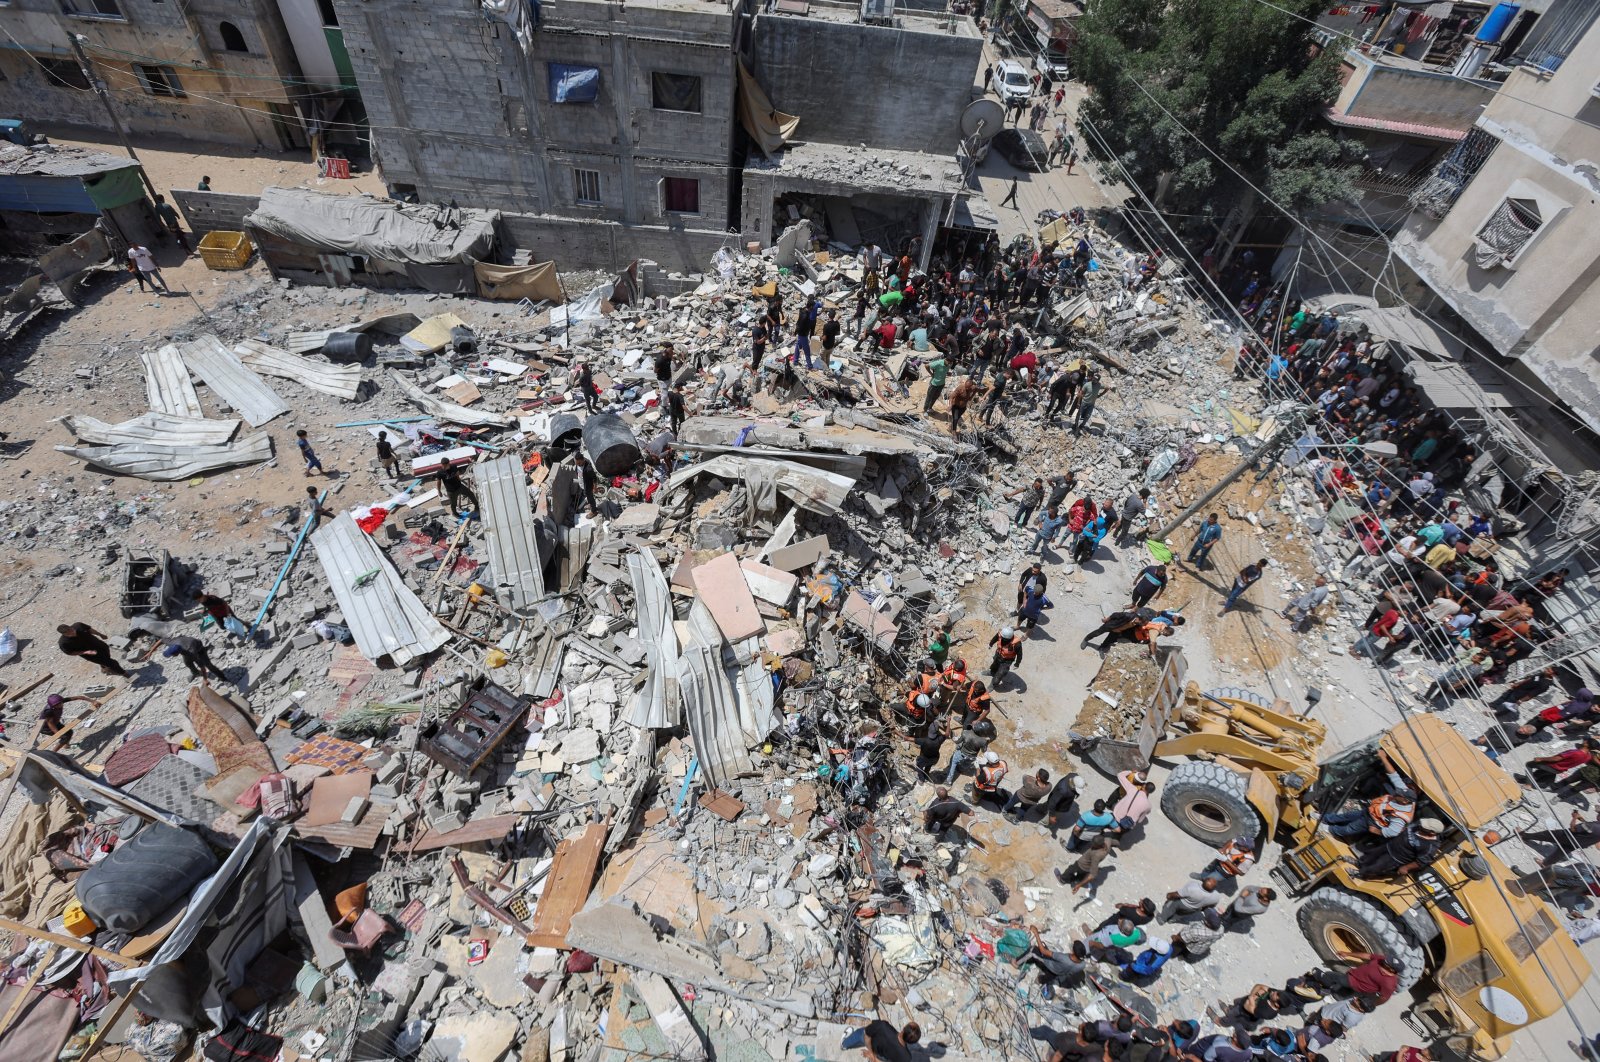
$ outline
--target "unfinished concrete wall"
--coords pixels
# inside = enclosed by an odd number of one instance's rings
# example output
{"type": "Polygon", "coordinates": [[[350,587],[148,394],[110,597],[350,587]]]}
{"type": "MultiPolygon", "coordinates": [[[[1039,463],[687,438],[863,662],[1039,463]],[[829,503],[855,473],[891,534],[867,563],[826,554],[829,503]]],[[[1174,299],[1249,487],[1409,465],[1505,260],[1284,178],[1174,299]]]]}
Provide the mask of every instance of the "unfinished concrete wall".
{"type": "Polygon", "coordinates": [[[335,0],[346,41],[374,127],[384,175],[394,193],[529,214],[546,214],[625,224],[723,228],[728,220],[734,105],[733,12],[718,3],[695,9],[646,3],[627,6],[583,0],[558,0],[543,7],[541,27],[525,53],[505,26],[483,20],[477,0],[335,0]],[[551,94],[552,64],[591,66],[600,72],[596,101],[556,103],[551,94]],[[657,72],[699,79],[699,111],[676,111],[654,106],[652,79],[657,72]],[[663,210],[662,178],[698,181],[698,210],[671,215],[663,210]]]}
{"type": "Polygon", "coordinates": [[[1352,51],[1343,60],[1345,68],[1342,88],[1334,104],[1335,111],[1347,115],[1463,132],[1470,128],[1494,94],[1494,85],[1455,77],[1450,74],[1400,65],[1397,61],[1388,62],[1352,51]]]}
{"type": "Polygon", "coordinates": [[[633,259],[647,259],[658,263],[664,270],[688,273],[708,272],[712,257],[720,247],[736,245],[737,237],[720,231],[656,226],[620,226],[613,223],[544,216],[503,214],[501,226],[503,248],[508,255],[513,249],[528,249],[538,261],[554,260],[560,270],[625,267],[633,259]]]}
{"type": "Polygon", "coordinates": [[[756,76],[780,111],[800,116],[798,138],[809,141],[946,154],[954,150],[960,137],[959,116],[969,100],[981,66],[981,41],[967,19],[955,20],[956,32],[944,31],[937,20],[904,18],[898,27],[880,27],[822,18],[765,12],[758,14],[754,33],[756,76]]]}
{"type": "Polygon", "coordinates": [[[1600,247],[1593,238],[1600,225],[1600,131],[1569,116],[1585,115],[1593,85],[1600,80],[1600,27],[1595,27],[1552,76],[1544,77],[1520,70],[1513,72],[1477,123],[1501,141],[1446,214],[1438,222],[1417,211],[1395,240],[1395,254],[1502,355],[1518,359],[1549,388],[1551,395],[1596,431],[1600,429],[1600,369],[1595,338],[1600,334],[1600,247]],[[1536,208],[1540,225],[1513,259],[1479,264],[1480,231],[1509,198],[1536,208]]]}
{"type": "Polygon", "coordinates": [[[283,123],[270,112],[274,103],[293,113],[291,88],[300,70],[289,46],[276,7],[261,0],[195,0],[186,4],[122,0],[123,19],[83,18],[65,14],[57,0],[15,0],[0,9],[0,26],[10,38],[0,55],[0,114],[24,116],[38,122],[111,131],[111,122],[95,94],[78,87],[82,79],[71,71],[78,65],[66,42],[68,32],[83,32],[95,73],[109,88],[114,107],[131,136],[176,135],[201,142],[277,150],[294,144],[278,131],[283,123]],[[182,95],[155,94],[138,71],[142,64],[170,69],[182,95]],[[221,26],[225,20],[238,30],[247,51],[225,48],[221,26]],[[161,62],[141,60],[141,56],[160,57],[161,62]]]}

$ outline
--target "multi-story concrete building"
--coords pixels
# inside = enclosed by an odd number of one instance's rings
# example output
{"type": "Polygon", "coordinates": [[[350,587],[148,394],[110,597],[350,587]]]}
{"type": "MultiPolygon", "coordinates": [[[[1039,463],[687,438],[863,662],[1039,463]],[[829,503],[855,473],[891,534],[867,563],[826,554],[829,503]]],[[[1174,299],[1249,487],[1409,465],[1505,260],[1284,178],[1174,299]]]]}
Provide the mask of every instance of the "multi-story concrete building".
{"type": "Polygon", "coordinates": [[[1453,313],[1474,334],[1472,346],[1492,354],[1512,376],[1546,398],[1560,419],[1542,426],[1557,437],[1600,432],[1600,363],[1596,359],[1600,317],[1600,132],[1600,4],[1557,2],[1534,27],[1513,57],[1528,60],[1514,67],[1473,128],[1411,198],[1416,209],[1392,243],[1396,255],[1421,281],[1409,294],[1423,311],[1453,313]]]}
{"type": "Polygon", "coordinates": [[[598,265],[643,256],[674,268],[699,268],[726,238],[738,191],[735,151],[736,49],[745,1],[640,0],[626,5],[598,0],[554,0],[534,9],[519,0],[334,0],[369,115],[385,181],[394,196],[506,210],[506,225],[517,244],[571,265],[598,265]]]}
{"type": "Polygon", "coordinates": [[[278,150],[305,149],[319,132],[332,142],[354,141],[360,115],[351,90],[338,80],[319,82],[304,75],[306,61],[334,66],[329,36],[321,24],[333,15],[328,0],[283,0],[285,9],[314,24],[293,38],[277,0],[11,0],[0,6],[0,115],[28,118],[36,124],[111,130],[111,121],[89,78],[102,82],[122,124],[132,138],[173,135],[200,142],[278,150]],[[87,75],[70,44],[74,37],[90,63],[87,75]]]}

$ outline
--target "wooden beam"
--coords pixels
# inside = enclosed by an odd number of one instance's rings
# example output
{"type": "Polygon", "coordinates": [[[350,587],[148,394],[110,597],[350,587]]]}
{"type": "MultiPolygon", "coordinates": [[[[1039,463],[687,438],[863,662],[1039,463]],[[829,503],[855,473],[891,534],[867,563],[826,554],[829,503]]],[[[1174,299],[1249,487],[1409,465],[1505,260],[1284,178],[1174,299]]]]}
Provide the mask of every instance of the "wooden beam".
{"type": "Polygon", "coordinates": [[[29,999],[29,994],[41,978],[46,969],[51,963],[56,953],[52,950],[37,958],[32,973],[26,983],[22,986],[17,998],[4,1016],[0,1018],[0,1037],[3,1037],[10,1025],[29,999]]]}
{"type": "Polygon", "coordinates": [[[8,930],[21,933],[33,939],[44,941],[96,956],[124,968],[137,968],[146,965],[142,961],[117,953],[86,944],[76,938],[39,929],[11,919],[0,917],[0,930],[8,930]]]}
{"type": "Polygon", "coordinates": [[[526,938],[530,945],[564,949],[572,917],[581,910],[593,886],[609,824],[608,816],[605,821],[589,824],[582,832],[558,843],[549,873],[549,879],[535,910],[532,931],[526,938]]]}

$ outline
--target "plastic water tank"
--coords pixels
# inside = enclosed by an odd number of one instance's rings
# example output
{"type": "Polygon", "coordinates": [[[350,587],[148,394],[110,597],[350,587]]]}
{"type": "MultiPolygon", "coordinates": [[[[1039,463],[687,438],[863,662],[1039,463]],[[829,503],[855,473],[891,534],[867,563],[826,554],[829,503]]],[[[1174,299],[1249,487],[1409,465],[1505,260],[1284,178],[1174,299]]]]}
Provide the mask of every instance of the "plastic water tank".
{"type": "Polygon", "coordinates": [[[368,333],[360,332],[331,333],[323,345],[323,353],[332,358],[348,358],[363,360],[370,356],[373,346],[373,341],[368,333]]]}
{"type": "Polygon", "coordinates": [[[1476,41],[1488,43],[1498,42],[1504,34],[1519,11],[1520,5],[1508,3],[1500,3],[1486,15],[1473,36],[1476,41]]]}
{"type": "Polygon", "coordinates": [[[97,926],[116,932],[137,933],[186,896],[218,867],[217,859],[208,843],[192,832],[157,822],[145,827],[78,878],[75,889],[81,905],[97,926]]]}
{"type": "Polygon", "coordinates": [[[597,471],[604,476],[620,475],[630,470],[638,461],[641,455],[639,443],[630,428],[619,416],[612,414],[594,414],[584,421],[582,433],[584,448],[597,471]]]}

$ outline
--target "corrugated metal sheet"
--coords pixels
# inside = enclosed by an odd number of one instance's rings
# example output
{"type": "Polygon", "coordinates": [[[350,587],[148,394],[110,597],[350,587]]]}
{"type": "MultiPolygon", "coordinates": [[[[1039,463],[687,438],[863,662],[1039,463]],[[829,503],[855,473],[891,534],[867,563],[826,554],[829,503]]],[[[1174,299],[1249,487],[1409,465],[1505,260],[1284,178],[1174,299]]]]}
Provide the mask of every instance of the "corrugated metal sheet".
{"type": "Polygon", "coordinates": [[[729,453],[711,458],[676,472],[668,480],[665,492],[670,494],[697,476],[709,474],[728,480],[744,480],[749,474],[770,476],[775,483],[777,490],[795,504],[809,511],[831,515],[839,510],[856,482],[856,477],[812,467],[792,461],[774,458],[760,458],[729,453]]]}
{"type": "MultiPolygon", "coordinates": [[[[697,599],[691,607],[687,623],[696,641],[685,648],[679,661],[678,678],[685,716],[701,768],[717,786],[727,784],[739,773],[755,768],[749,749],[763,741],[777,726],[770,687],[770,679],[760,667],[759,651],[743,665],[725,666],[725,645],[708,610],[697,599]],[[756,683],[765,682],[768,690],[764,698],[756,683]]],[[[760,643],[752,638],[741,646],[747,651],[760,643]]]]}
{"type": "Polygon", "coordinates": [[[188,368],[252,426],[258,426],[289,411],[289,407],[258,375],[246,368],[235,354],[226,347],[214,335],[206,334],[193,341],[178,345],[178,350],[188,368]]]}
{"type": "Polygon", "coordinates": [[[646,550],[628,554],[626,562],[635,597],[635,614],[648,666],[645,680],[636,693],[626,718],[631,725],[654,728],[680,726],[682,714],[677,685],[678,643],[674,626],[670,587],[654,555],[646,550]]]}
{"type": "Polygon", "coordinates": [[[288,333],[283,346],[290,352],[301,353],[322,349],[330,335],[340,332],[355,333],[373,331],[394,336],[402,335],[416,328],[420,323],[420,319],[410,312],[398,312],[367,319],[348,326],[326,330],[288,333]]]}
{"type": "Polygon", "coordinates": [[[149,411],[137,417],[115,424],[109,424],[85,415],[70,415],[61,417],[59,422],[80,441],[88,444],[113,446],[128,443],[157,443],[176,446],[219,446],[227,444],[234,436],[242,422],[238,420],[208,420],[174,416],[163,412],[149,411]]]}
{"type": "Polygon", "coordinates": [[[99,210],[86,188],[82,176],[0,174],[0,209],[13,211],[46,213],[67,212],[98,214],[99,210]]]}
{"type": "Polygon", "coordinates": [[[496,588],[507,587],[510,592],[510,608],[521,611],[545,597],[542,563],[536,540],[531,501],[519,458],[512,453],[473,466],[486,530],[490,568],[496,588]]]}
{"type": "Polygon", "coordinates": [[[201,419],[203,415],[199,400],[183,360],[175,345],[166,345],[153,352],[143,352],[140,356],[146,371],[147,402],[151,410],[185,418],[201,419]]]}
{"type": "Polygon", "coordinates": [[[108,446],[75,447],[58,445],[55,449],[102,468],[148,480],[167,482],[186,479],[208,471],[271,460],[272,454],[271,439],[266,433],[259,433],[221,446],[173,445],[145,442],[108,446]]]}
{"type": "Polygon", "coordinates": [[[261,374],[288,379],[311,390],[346,400],[353,400],[358,392],[361,380],[361,371],[359,365],[337,365],[305,358],[254,339],[246,339],[235,345],[234,350],[244,365],[261,374]]]}
{"type": "Polygon", "coordinates": [[[443,421],[468,426],[485,426],[503,428],[513,427],[512,418],[481,410],[475,410],[435,398],[425,392],[396,372],[391,371],[389,375],[410,401],[424,411],[443,421]]]}
{"type": "Polygon", "coordinates": [[[358,525],[347,511],[322,525],[310,538],[340,608],[362,654],[375,662],[386,655],[398,666],[439,648],[449,640],[450,634],[427,610],[420,599],[406,586],[387,557],[358,525]]]}

